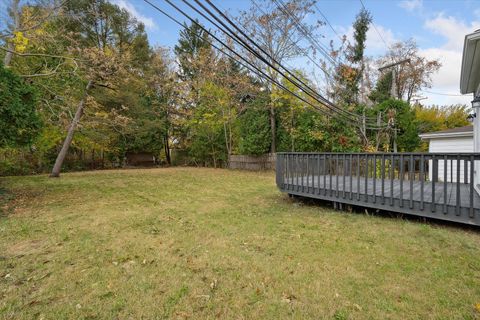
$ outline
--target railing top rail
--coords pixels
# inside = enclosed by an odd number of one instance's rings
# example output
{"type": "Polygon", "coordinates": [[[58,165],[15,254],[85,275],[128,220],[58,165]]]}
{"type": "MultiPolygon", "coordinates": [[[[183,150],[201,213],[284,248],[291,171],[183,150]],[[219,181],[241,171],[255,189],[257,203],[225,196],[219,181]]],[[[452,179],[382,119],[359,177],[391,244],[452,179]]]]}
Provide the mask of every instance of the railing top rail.
{"type": "Polygon", "coordinates": [[[469,156],[480,157],[480,153],[440,153],[434,152],[436,153],[422,152],[405,152],[407,153],[399,152],[395,153],[391,152],[387,153],[388,152],[374,152],[370,153],[366,152],[277,152],[277,155],[378,155],[399,156],[403,155],[424,156],[469,156]]]}

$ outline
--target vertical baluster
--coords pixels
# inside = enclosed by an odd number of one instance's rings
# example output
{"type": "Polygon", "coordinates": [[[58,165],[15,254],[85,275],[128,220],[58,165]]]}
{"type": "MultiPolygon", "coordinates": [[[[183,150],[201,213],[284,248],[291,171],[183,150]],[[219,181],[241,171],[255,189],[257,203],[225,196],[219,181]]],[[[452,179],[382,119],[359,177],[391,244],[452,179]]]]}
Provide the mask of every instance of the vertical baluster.
{"type": "Polygon", "coordinates": [[[460,155],[457,155],[456,168],[456,215],[459,216],[460,214],[460,199],[461,201],[460,194],[460,165],[461,167],[460,159],[460,155]]]}
{"type": "Polygon", "coordinates": [[[393,206],[394,204],[394,187],[395,169],[395,157],[392,153],[390,161],[390,205],[393,206]]]}
{"type": "Polygon", "coordinates": [[[400,170],[400,174],[399,172],[400,178],[400,207],[403,207],[403,187],[404,169],[404,161],[403,154],[400,154],[400,164],[399,162],[400,170]]]}
{"type": "Polygon", "coordinates": [[[343,157],[343,184],[342,193],[342,197],[345,198],[346,192],[346,173],[347,169],[346,160],[346,155],[344,152],[343,157]]]}
{"type": "Polygon", "coordinates": [[[335,159],[335,169],[336,181],[335,196],[338,197],[339,195],[339,156],[337,152],[335,159]]]}
{"type": "Polygon", "coordinates": [[[432,179],[431,183],[432,187],[432,194],[431,211],[434,212],[435,212],[436,207],[435,198],[435,181],[438,175],[438,159],[436,159],[435,155],[432,155],[432,179]]]}
{"type": "Polygon", "coordinates": [[[452,183],[454,182],[453,175],[453,157],[450,161],[450,182],[452,183]]]}
{"type": "Polygon", "coordinates": [[[317,194],[320,194],[321,186],[320,186],[321,168],[321,155],[319,154],[317,154],[317,173],[318,171],[317,178],[317,185],[318,189],[317,190],[317,194]]]}
{"type": "Polygon", "coordinates": [[[350,200],[354,199],[353,198],[353,156],[354,155],[350,154],[349,164],[350,166],[349,172],[350,188],[350,200]]]}
{"type": "Polygon", "coordinates": [[[376,166],[377,162],[376,154],[373,155],[373,161],[372,159],[373,165],[373,203],[376,203],[376,188],[377,168],[376,166]]]}
{"type": "Polygon", "coordinates": [[[329,166],[329,179],[330,195],[332,198],[333,194],[333,183],[332,185],[333,175],[332,164],[334,160],[333,159],[333,154],[330,155],[329,166]]]}
{"type": "Polygon", "coordinates": [[[360,158],[361,160],[360,155],[361,154],[357,154],[357,201],[360,201],[360,158]]]}
{"type": "Polygon", "coordinates": [[[420,210],[424,210],[424,187],[425,165],[425,161],[423,153],[420,158],[420,210]]]}
{"type": "Polygon", "coordinates": [[[365,195],[365,202],[368,202],[368,154],[365,154],[365,191],[364,189],[365,195]]]}
{"type": "Polygon", "coordinates": [[[463,183],[467,184],[468,182],[468,158],[466,158],[463,160],[464,168],[464,179],[463,183]]]}
{"type": "Polygon", "coordinates": [[[470,190],[469,209],[469,214],[470,218],[474,219],[474,211],[473,207],[474,195],[474,167],[475,159],[473,155],[471,156],[470,157],[470,177],[469,184],[470,190]]]}
{"type": "Polygon", "coordinates": [[[298,154],[293,155],[295,156],[296,178],[296,191],[299,191],[300,189],[300,169],[301,171],[300,162],[300,155],[298,154]]]}
{"type": "Polygon", "coordinates": [[[383,206],[385,203],[385,193],[384,195],[385,187],[385,156],[386,155],[382,154],[381,159],[381,196],[382,198],[381,202],[383,206]]]}
{"type": "Polygon", "coordinates": [[[324,170],[324,175],[323,179],[324,181],[323,185],[324,189],[324,194],[326,197],[327,193],[327,172],[328,174],[327,167],[327,154],[324,154],[324,164],[323,162],[324,170]]]}
{"type": "Polygon", "coordinates": [[[410,155],[409,168],[410,190],[410,209],[413,209],[413,195],[414,177],[414,171],[415,167],[414,162],[414,156],[412,155],[410,155]]]}
{"type": "Polygon", "coordinates": [[[443,192],[444,194],[443,213],[446,214],[447,214],[447,189],[448,171],[448,166],[447,160],[448,162],[448,156],[446,155],[444,155],[444,184],[443,182],[444,188],[443,192]]]}
{"type": "Polygon", "coordinates": [[[305,190],[305,182],[304,184],[305,180],[305,155],[303,154],[301,155],[302,159],[302,187],[301,189],[303,193],[305,190]]]}

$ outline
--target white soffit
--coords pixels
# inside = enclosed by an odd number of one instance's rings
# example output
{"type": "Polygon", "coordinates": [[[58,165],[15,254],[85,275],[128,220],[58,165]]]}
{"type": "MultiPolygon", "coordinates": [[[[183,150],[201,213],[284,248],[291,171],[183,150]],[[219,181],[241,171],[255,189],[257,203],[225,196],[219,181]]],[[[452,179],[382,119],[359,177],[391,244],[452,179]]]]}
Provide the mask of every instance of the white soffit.
{"type": "Polygon", "coordinates": [[[460,83],[460,91],[462,94],[475,93],[479,87],[480,83],[480,30],[478,30],[472,34],[466,35],[464,45],[462,64],[460,83]]]}

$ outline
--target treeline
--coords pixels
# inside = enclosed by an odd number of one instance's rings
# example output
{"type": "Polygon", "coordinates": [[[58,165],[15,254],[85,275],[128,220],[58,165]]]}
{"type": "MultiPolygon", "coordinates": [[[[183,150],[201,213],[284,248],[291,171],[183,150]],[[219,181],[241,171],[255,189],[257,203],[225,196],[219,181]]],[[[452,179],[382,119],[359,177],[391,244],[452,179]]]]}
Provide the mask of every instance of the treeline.
{"type": "MultiPolygon", "coordinates": [[[[0,74],[0,175],[49,172],[56,162],[59,170],[74,170],[125,166],[127,154],[145,153],[155,156],[157,163],[168,165],[179,163],[192,165],[221,167],[226,166],[230,154],[258,155],[278,151],[391,151],[395,142],[400,152],[425,149],[418,137],[419,132],[438,130],[467,124],[467,106],[427,107],[411,103],[415,93],[430,85],[431,75],[440,67],[440,63],[419,57],[415,43],[411,41],[395,44],[384,57],[374,61],[364,56],[366,36],[372,18],[366,10],[361,11],[354,22],[355,34],[351,44],[344,37],[339,48],[330,47],[328,55],[318,56],[314,46],[303,41],[304,37],[294,26],[287,13],[274,7],[271,1],[265,1],[262,11],[254,7],[238,15],[237,22],[251,31],[252,37],[268,51],[276,62],[284,63],[308,54],[324,71],[321,81],[312,81],[316,77],[298,68],[292,70],[305,83],[322,92],[340,108],[365,120],[355,123],[334,113],[322,112],[325,106],[311,107],[316,102],[302,90],[266,66],[259,66],[289,92],[251,72],[244,63],[214,48],[215,41],[199,21],[186,24],[174,48],[154,47],[150,44],[144,26],[125,10],[105,0],[43,1],[27,4],[11,0],[5,28],[0,34],[2,40],[0,74]],[[373,65],[409,58],[411,63],[396,72],[394,82],[392,72],[378,73],[373,65]],[[381,129],[368,129],[367,119],[373,120],[381,129]]],[[[313,11],[313,3],[305,0],[292,0],[288,2],[290,13],[301,19],[313,11]]],[[[260,65],[257,57],[249,56],[227,38],[228,45],[244,55],[255,65],[260,65]]],[[[306,25],[311,36],[321,33],[321,24],[306,25]]]]}

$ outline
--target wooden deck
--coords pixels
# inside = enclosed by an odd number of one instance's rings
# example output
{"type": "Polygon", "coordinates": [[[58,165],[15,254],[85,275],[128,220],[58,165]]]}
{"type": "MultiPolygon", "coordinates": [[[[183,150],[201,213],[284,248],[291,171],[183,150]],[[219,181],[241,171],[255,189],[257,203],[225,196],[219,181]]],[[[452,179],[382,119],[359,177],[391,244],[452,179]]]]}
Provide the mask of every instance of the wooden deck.
{"type": "MultiPolygon", "coordinates": [[[[456,182],[451,172],[446,172],[451,176],[443,180],[428,181],[428,161],[432,158],[423,153],[421,158],[415,157],[407,158],[407,162],[403,164],[403,154],[401,161],[392,161],[388,167],[390,154],[376,155],[374,159],[372,155],[326,154],[293,154],[285,153],[277,155],[277,184],[280,190],[290,194],[326,200],[351,205],[421,216],[476,225],[480,225],[480,197],[471,184],[474,170],[470,171],[467,166],[473,166],[475,161],[459,165],[461,161],[467,161],[465,157],[461,158],[455,157],[455,161],[459,161],[455,170],[458,178],[462,174],[462,182],[456,182]],[[465,174],[460,172],[460,166],[467,169],[465,174]],[[420,172],[417,164],[420,158],[420,172]],[[395,169],[396,163],[400,168],[395,169]],[[372,172],[368,173],[369,167],[372,172]],[[407,172],[403,172],[405,167],[407,172]]],[[[435,165],[435,156],[429,165],[435,165]]],[[[437,159],[447,159],[442,156],[437,159]]]]}

